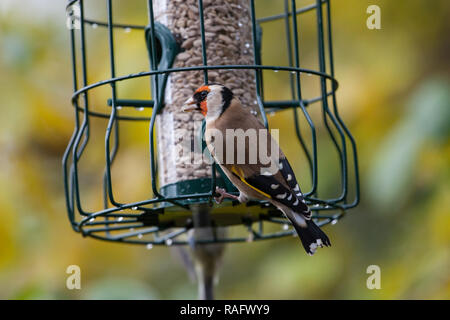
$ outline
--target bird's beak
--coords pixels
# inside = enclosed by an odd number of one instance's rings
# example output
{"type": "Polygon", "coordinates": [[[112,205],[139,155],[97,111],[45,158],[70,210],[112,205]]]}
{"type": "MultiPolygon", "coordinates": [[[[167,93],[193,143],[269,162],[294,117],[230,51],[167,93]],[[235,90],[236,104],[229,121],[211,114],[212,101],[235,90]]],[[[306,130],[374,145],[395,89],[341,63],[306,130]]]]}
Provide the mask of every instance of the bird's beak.
{"type": "Polygon", "coordinates": [[[193,98],[194,97],[192,97],[187,100],[182,108],[182,111],[187,112],[188,112],[199,109],[196,104],[196,103],[193,98]]]}

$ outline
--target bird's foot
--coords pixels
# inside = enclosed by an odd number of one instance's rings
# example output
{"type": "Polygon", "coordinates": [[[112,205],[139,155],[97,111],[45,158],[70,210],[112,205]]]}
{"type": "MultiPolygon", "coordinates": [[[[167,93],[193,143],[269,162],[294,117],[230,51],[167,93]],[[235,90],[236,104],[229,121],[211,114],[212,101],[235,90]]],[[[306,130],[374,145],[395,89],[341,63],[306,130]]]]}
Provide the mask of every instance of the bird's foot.
{"type": "Polygon", "coordinates": [[[227,193],[225,189],[217,187],[216,188],[216,194],[219,194],[219,196],[215,196],[214,198],[217,204],[221,204],[225,198],[228,198],[234,200],[239,200],[239,197],[231,194],[227,193]]]}

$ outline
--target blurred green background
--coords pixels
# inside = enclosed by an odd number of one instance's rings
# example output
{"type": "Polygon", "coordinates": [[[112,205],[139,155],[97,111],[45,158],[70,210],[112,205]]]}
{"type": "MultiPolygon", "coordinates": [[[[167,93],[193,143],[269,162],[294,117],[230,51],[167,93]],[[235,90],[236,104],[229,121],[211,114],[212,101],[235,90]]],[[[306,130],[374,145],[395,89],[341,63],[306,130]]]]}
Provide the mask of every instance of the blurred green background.
{"type": "MultiPolygon", "coordinates": [[[[336,76],[340,84],[337,96],[341,114],[357,140],[362,184],[362,203],[335,226],[325,226],[334,246],[320,251],[313,257],[306,256],[297,239],[292,238],[254,243],[234,244],[227,247],[219,284],[216,288],[218,299],[419,299],[450,298],[450,105],[448,19],[450,4],[447,0],[422,0],[347,0],[332,2],[333,29],[336,76]],[[373,3],[381,7],[381,30],[368,30],[366,8],[373,3]],[[381,290],[368,290],[366,268],[374,264],[381,267],[381,290]]],[[[74,126],[70,97],[72,93],[69,35],[65,25],[65,1],[35,0],[20,1],[0,0],[0,215],[0,299],[71,299],[122,298],[169,299],[196,298],[196,285],[190,281],[178,260],[168,248],[155,248],[150,251],[144,247],[102,242],[81,236],[72,231],[67,218],[63,192],[61,158],[74,126]],[[81,266],[82,290],[66,290],[66,267],[73,264],[81,266]]],[[[145,124],[134,127],[128,125],[122,137],[126,143],[114,169],[119,196],[127,200],[148,198],[148,181],[143,178],[147,173],[145,124]],[[140,159],[140,165],[131,165],[136,158],[140,159]]],[[[119,75],[137,72],[149,69],[142,32],[120,32],[116,35],[117,71],[119,75]]],[[[103,153],[104,121],[99,121],[90,148],[86,174],[97,178],[85,181],[84,195],[92,206],[101,206],[100,193],[97,188],[104,164],[103,153]]],[[[99,29],[89,32],[88,45],[95,50],[89,56],[89,83],[110,77],[105,32],[99,29]]],[[[279,50],[284,44],[283,24],[273,22],[264,28],[263,64],[286,65],[286,53],[279,50]]],[[[299,175],[304,172],[305,162],[297,156],[298,146],[288,138],[293,135],[290,113],[281,113],[270,117],[272,128],[282,127],[280,141],[299,175]]],[[[309,13],[300,20],[302,60],[303,67],[317,69],[314,13],[309,13]]],[[[122,1],[115,1],[118,22],[145,24],[145,1],[122,1]]],[[[289,99],[287,75],[272,73],[266,75],[266,94],[269,99],[289,99]]],[[[120,97],[148,98],[148,78],[119,86],[120,97]]],[[[258,17],[282,12],[282,1],[256,0],[258,17]]],[[[86,17],[105,19],[104,1],[85,1],[90,9],[86,17]]],[[[328,191],[338,185],[338,176],[331,166],[319,178],[328,191]]],[[[322,160],[334,156],[326,141],[319,140],[322,160]]],[[[105,110],[106,87],[92,102],[105,110]]],[[[306,97],[313,97],[318,83],[305,92],[306,97]]],[[[299,7],[313,1],[298,0],[299,7]]]]}

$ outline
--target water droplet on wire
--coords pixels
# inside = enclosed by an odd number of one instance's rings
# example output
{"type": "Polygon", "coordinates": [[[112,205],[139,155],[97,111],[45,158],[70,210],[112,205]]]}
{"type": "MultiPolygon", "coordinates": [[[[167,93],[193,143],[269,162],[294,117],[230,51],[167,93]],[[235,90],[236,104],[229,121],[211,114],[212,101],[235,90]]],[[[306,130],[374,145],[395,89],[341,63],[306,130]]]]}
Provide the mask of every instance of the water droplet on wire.
{"type": "Polygon", "coordinates": [[[97,23],[94,23],[91,25],[93,29],[97,29],[98,25],[97,23]]]}
{"type": "Polygon", "coordinates": [[[171,239],[167,239],[166,238],[165,243],[167,246],[171,246],[173,242],[173,240],[171,239]]]}
{"type": "Polygon", "coordinates": [[[289,225],[287,224],[283,224],[283,230],[288,230],[289,229],[289,225]]]}
{"type": "Polygon", "coordinates": [[[151,250],[153,248],[153,244],[150,243],[146,245],[146,249],[149,250],[151,250]]]}
{"type": "Polygon", "coordinates": [[[131,32],[131,28],[130,27],[126,27],[125,29],[124,27],[124,32],[126,33],[130,33],[131,32]]]}
{"type": "Polygon", "coordinates": [[[138,237],[140,239],[144,238],[143,237],[143,235],[142,234],[138,234],[137,238],[138,237]]]}

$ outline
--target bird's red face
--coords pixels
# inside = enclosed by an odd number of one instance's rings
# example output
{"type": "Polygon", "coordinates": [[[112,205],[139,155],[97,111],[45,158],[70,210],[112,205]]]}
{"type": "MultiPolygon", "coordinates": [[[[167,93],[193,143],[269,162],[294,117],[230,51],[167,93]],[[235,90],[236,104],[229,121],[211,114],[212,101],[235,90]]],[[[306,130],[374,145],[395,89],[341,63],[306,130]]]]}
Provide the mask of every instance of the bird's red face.
{"type": "Polygon", "coordinates": [[[199,87],[195,92],[193,96],[187,101],[186,102],[183,108],[183,111],[189,112],[195,110],[199,111],[206,117],[208,111],[207,100],[208,93],[212,90],[211,89],[210,87],[206,85],[199,87]]]}
{"type": "Polygon", "coordinates": [[[217,119],[224,111],[230,104],[233,97],[232,91],[220,84],[210,83],[210,84],[199,87],[191,98],[187,100],[183,108],[183,111],[200,111],[206,119],[206,121],[217,119]]]}

